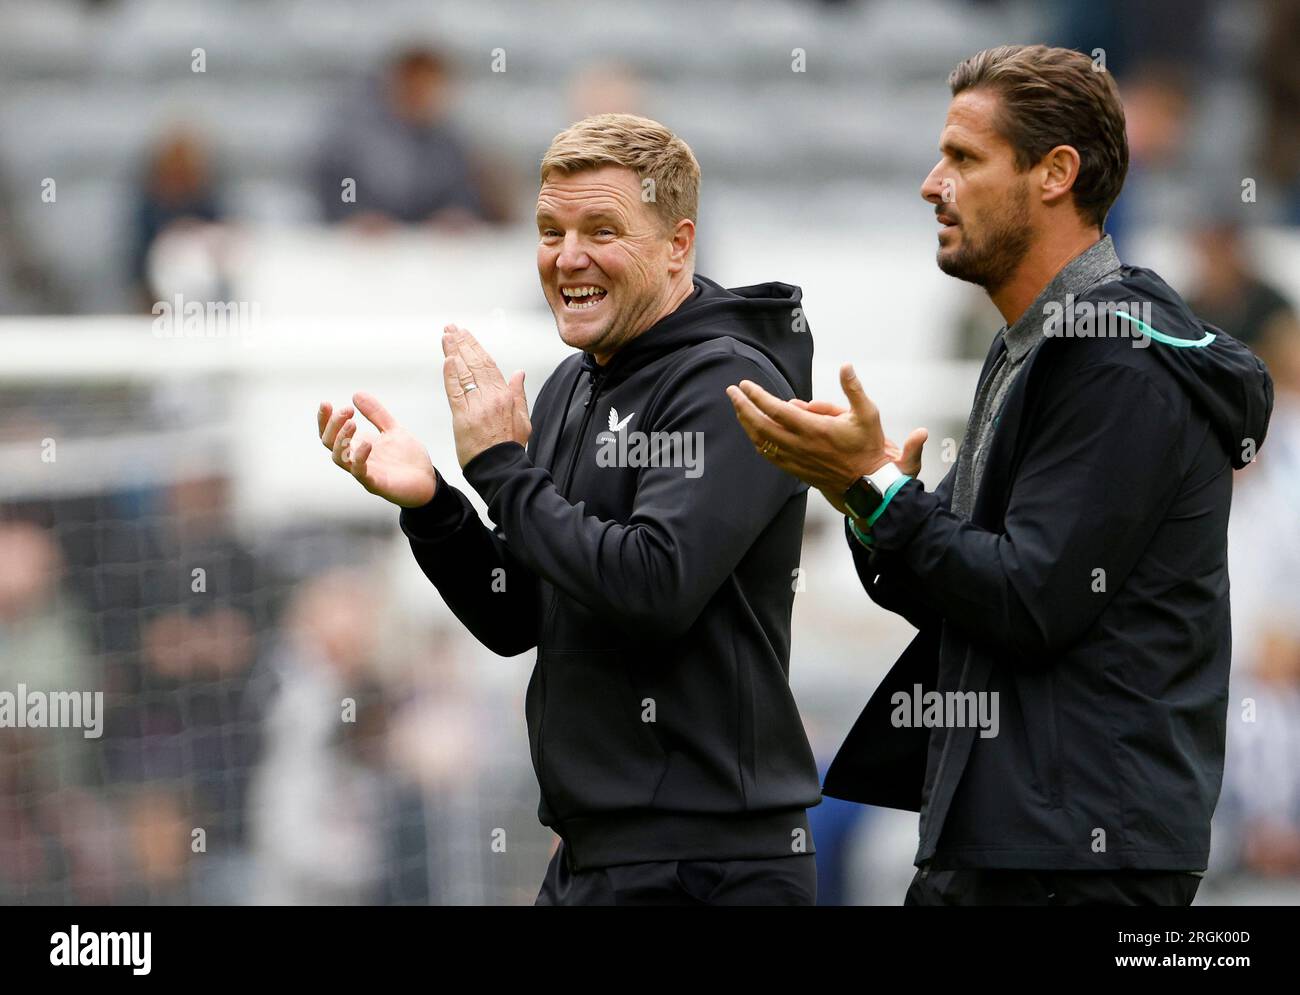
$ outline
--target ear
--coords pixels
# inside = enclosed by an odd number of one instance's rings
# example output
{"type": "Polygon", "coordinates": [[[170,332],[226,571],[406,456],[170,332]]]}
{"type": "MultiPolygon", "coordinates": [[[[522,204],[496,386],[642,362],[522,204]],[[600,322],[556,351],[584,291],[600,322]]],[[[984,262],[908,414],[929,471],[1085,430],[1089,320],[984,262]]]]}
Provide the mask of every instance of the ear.
{"type": "Polygon", "coordinates": [[[1078,151],[1070,145],[1059,145],[1050,150],[1040,162],[1041,178],[1041,196],[1043,203],[1049,206],[1055,206],[1069,195],[1079,174],[1080,158],[1078,151]]]}
{"type": "Polygon", "coordinates": [[[680,219],[673,230],[670,246],[669,265],[669,272],[674,273],[681,271],[689,262],[693,248],[695,237],[695,223],[688,219],[680,219]]]}

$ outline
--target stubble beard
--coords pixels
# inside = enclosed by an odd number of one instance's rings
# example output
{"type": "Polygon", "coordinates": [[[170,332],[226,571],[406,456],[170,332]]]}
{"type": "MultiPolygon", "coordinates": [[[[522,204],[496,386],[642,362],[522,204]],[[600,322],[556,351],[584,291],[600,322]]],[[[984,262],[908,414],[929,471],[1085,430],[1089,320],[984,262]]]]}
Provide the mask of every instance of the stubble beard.
{"type": "Polygon", "coordinates": [[[1028,252],[1032,241],[1029,228],[1028,183],[1023,180],[1004,203],[1004,207],[986,221],[983,233],[978,239],[972,239],[968,230],[962,229],[962,240],[956,252],[947,256],[941,247],[935,256],[938,266],[946,275],[981,286],[991,295],[1007,283],[1028,252]]]}

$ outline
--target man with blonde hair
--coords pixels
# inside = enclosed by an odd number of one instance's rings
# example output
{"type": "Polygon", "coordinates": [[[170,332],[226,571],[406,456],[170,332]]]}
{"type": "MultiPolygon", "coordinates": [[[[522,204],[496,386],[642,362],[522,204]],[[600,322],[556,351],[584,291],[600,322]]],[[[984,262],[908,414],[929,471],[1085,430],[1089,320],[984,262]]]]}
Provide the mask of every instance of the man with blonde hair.
{"type": "Polygon", "coordinates": [[[443,481],[423,446],[371,396],[358,393],[353,403],[381,432],[376,440],[356,441],[352,409],[320,406],[320,440],[366,489],[402,507],[401,524],[420,566],[461,621],[484,644],[503,656],[539,650],[525,705],[533,763],[542,793],[538,817],[561,837],[537,904],[813,904],[815,867],[806,809],[820,801],[816,768],[788,683],[791,609],[801,543],[807,488],[757,455],[733,416],[724,388],[745,377],[785,400],[810,395],[812,342],[803,319],[800,288],[774,283],[728,290],[694,273],[693,257],[700,172],[690,148],[663,125],[640,117],[608,114],[584,119],[558,135],[543,158],[537,208],[539,277],[562,340],[577,350],[544,383],[530,417],[519,373],[507,379],[468,332],[446,326],[444,374],[458,456],[466,478],[485,501],[496,529],[484,526],[466,497],[443,481]]]}

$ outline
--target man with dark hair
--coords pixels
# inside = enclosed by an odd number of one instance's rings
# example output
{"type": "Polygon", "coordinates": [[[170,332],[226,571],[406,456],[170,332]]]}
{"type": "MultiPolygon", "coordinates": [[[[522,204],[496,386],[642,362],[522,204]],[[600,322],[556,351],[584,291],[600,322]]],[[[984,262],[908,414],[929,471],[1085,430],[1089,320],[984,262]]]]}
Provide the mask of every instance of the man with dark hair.
{"type": "Polygon", "coordinates": [[[1223,770],[1230,648],[1226,534],[1233,471],[1255,459],[1272,411],[1272,383],[1262,363],[1234,339],[1202,323],[1156,273],[1120,263],[1101,225],[1122,184],[1128,159],[1123,112],[1113,81],[1080,52],[1010,45],[980,53],[956,68],[938,163],[920,188],[938,218],[938,264],[944,272],[983,287],[1006,321],[988,354],[956,465],[931,493],[917,479],[926,432],[915,430],[901,449],[884,438],[878,411],[847,364],[840,375],[849,403],[783,401],[747,381],[727,391],[752,441],[767,458],[817,487],[846,517],[846,533],[861,581],[872,599],[920,630],[871,699],[826,775],[826,795],[920,812],[920,841],[908,904],[1186,904],[1192,900],[1208,858],[1210,825],[1223,770]]]}

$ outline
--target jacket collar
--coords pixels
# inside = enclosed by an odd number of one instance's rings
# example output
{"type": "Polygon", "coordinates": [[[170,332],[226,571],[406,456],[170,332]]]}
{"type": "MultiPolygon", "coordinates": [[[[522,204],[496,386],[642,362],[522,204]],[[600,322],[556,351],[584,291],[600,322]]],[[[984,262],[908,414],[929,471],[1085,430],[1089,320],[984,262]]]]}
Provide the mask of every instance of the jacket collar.
{"type": "Polygon", "coordinates": [[[1068,294],[1078,297],[1096,284],[1119,276],[1120,264],[1110,236],[1106,235],[1068,262],[1048,283],[1022,315],[1011,325],[1001,330],[1012,364],[1019,364],[1043,337],[1047,321],[1046,308],[1051,302],[1063,306],[1068,294]]]}

